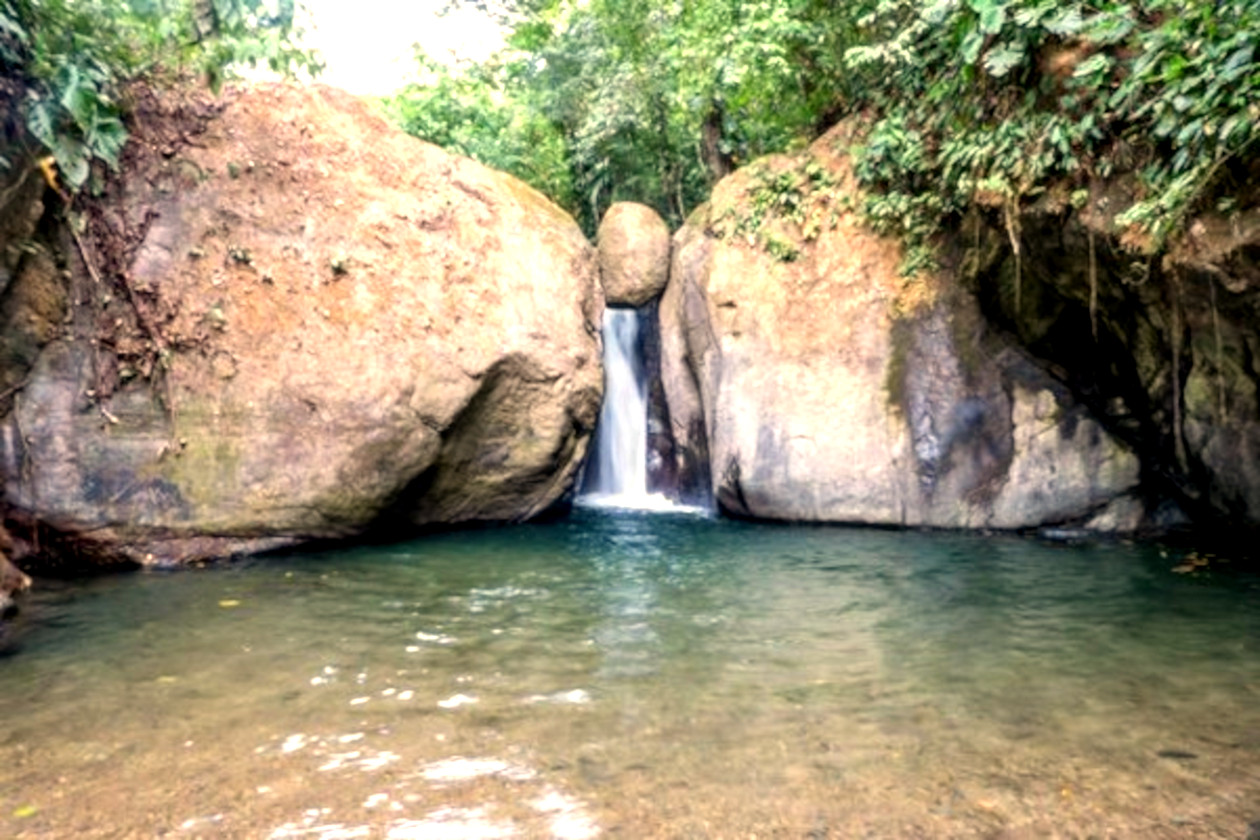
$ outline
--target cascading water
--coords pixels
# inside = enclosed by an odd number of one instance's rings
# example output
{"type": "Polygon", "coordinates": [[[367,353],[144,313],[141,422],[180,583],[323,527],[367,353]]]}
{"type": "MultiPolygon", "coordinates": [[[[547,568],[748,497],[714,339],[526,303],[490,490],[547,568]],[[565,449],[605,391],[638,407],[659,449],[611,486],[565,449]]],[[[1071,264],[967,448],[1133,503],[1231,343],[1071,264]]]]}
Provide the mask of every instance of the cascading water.
{"type": "Polygon", "coordinates": [[[643,359],[641,335],[643,315],[638,310],[607,308],[604,313],[602,327],[605,392],[594,443],[595,451],[587,467],[587,475],[579,502],[591,506],[696,513],[707,513],[703,509],[679,505],[660,493],[649,493],[647,461],[648,447],[648,373],[643,359]]]}
{"type": "Polygon", "coordinates": [[[588,501],[626,507],[644,507],[656,500],[647,493],[647,383],[639,356],[640,315],[635,310],[609,308],[604,311],[602,334],[604,348],[605,394],[599,421],[592,477],[587,483],[588,501]]]}

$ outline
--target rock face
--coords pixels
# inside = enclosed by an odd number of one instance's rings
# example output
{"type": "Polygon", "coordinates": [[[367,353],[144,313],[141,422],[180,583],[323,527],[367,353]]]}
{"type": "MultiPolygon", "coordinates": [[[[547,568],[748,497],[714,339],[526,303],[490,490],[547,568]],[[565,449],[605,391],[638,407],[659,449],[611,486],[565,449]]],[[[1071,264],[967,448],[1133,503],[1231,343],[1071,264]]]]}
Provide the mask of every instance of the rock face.
{"type": "Polygon", "coordinates": [[[144,122],[150,153],[133,160],[130,175],[92,215],[87,248],[94,269],[74,272],[68,296],[40,290],[46,271],[11,289],[5,303],[20,300],[64,328],[26,341],[37,349],[0,430],[0,454],[10,519],[35,523],[102,557],[150,563],[174,562],[362,533],[370,527],[408,529],[458,523],[519,521],[544,512],[570,491],[596,419],[602,386],[597,325],[603,304],[593,251],[573,221],[533,189],[508,176],[401,135],[356,99],[333,90],[276,85],[231,92],[221,110],[174,104],[144,122]],[[183,146],[190,114],[198,115],[196,143],[183,146]]]}
{"type": "Polygon", "coordinates": [[[666,224],[654,210],[644,205],[630,202],[617,202],[610,207],[602,220],[597,233],[600,275],[607,303],[612,306],[640,307],[659,296],[666,285],[670,259],[670,236],[666,224]]]}
{"type": "MultiPolygon", "coordinates": [[[[721,509],[737,515],[771,519],[1009,529],[1087,521],[1138,483],[1138,461],[1029,358],[987,330],[973,295],[945,281],[906,284],[898,275],[898,247],[860,228],[854,216],[834,204],[815,204],[819,225],[763,217],[759,234],[776,247],[747,244],[739,214],[757,205],[755,192],[795,178],[799,187],[823,170],[841,192],[852,187],[846,161],[831,151],[841,129],[823,138],[802,158],[774,158],[727,178],[675,238],[669,286],[661,302],[662,366],[680,482],[691,487],[710,481],[721,509]]],[[[800,207],[816,200],[803,185],[800,207]]]]}
{"type": "Polygon", "coordinates": [[[1196,522],[1235,530],[1260,528],[1260,351],[1260,189],[1260,169],[1253,165],[1249,179],[1240,173],[1235,217],[1204,217],[1187,223],[1184,235],[1168,253],[1150,254],[1149,243],[1115,236],[1113,219],[1132,203],[1124,184],[1095,185],[1088,205],[1077,212],[1049,197],[1022,217],[1021,294],[1018,307],[1013,290],[1016,264],[1005,245],[1007,234],[999,219],[980,220],[975,235],[982,258],[974,263],[969,277],[986,302],[986,316],[1017,336],[1032,352],[1059,365],[1069,386],[1114,433],[1140,454],[1152,493],[1173,500],[1196,522]],[[1096,301],[1091,319],[1091,293],[1096,301]]]}

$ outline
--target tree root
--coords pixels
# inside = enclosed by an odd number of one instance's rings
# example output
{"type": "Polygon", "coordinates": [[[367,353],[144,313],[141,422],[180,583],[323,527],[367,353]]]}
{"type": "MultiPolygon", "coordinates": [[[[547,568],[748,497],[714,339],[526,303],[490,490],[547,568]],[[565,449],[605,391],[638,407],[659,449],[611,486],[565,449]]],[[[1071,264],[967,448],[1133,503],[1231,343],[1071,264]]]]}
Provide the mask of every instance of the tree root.
{"type": "Polygon", "coordinates": [[[1015,315],[1017,320],[1021,311],[1022,273],[1022,256],[1020,242],[1020,233],[1018,215],[1018,207],[1015,199],[1011,198],[1004,206],[1004,221],[1015,259],[1015,315]]]}
{"type": "Polygon", "coordinates": [[[1218,423],[1225,425],[1227,403],[1224,373],[1223,342],[1217,300],[1216,282],[1214,277],[1209,276],[1210,301],[1212,310],[1216,357],[1216,376],[1218,395],[1218,423]]]}
{"type": "Polygon", "coordinates": [[[1098,340],[1097,312],[1098,298],[1098,283],[1095,233],[1093,228],[1087,226],[1089,265],[1089,282],[1090,288],[1089,311],[1092,335],[1096,344],[1098,340]]]}
{"type": "Polygon", "coordinates": [[[1173,296],[1172,303],[1172,367],[1174,452],[1179,468],[1184,472],[1187,468],[1187,459],[1183,435],[1182,399],[1180,373],[1182,334],[1181,284],[1179,272],[1173,270],[1172,277],[1173,296]]]}

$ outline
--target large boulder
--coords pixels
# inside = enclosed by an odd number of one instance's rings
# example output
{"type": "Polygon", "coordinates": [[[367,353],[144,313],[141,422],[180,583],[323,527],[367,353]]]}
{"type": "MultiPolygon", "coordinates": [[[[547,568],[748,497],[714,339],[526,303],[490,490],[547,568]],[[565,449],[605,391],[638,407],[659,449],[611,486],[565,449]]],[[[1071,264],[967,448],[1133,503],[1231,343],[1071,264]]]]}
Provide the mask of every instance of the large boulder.
{"type": "Polygon", "coordinates": [[[230,92],[220,105],[171,100],[143,117],[126,176],[94,210],[73,254],[88,256],[87,269],[73,272],[63,329],[40,349],[0,428],[0,455],[10,520],[41,528],[99,557],[151,563],[175,562],[321,539],[354,537],[372,528],[417,529],[451,524],[524,520],[548,510],[571,489],[597,416],[602,386],[598,324],[603,304],[593,250],[570,218],[529,185],[403,135],[354,97],[328,88],[269,85],[230,92]]]}
{"type": "Polygon", "coordinates": [[[652,208],[632,202],[616,202],[606,212],[597,231],[597,242],[601,280],[608,304],[613,306],[640,307],[659,296],[666,285],[670,259],[670,235],[666,224],[652,208]]]}
{"type": "Polygon", "coordinates": [[[696,486],[709,476],[720,508],[737,515],[770,519],[1014,529],[1086,521],[1107,510],[1116,523],[1115,502],[1138,483],[1138,460],[1073,401],[1067,391],[1016,348],[986,330],[974,296],[943,278],[902,279],[899,246],[864,229],[849,210],[854,188],[846,160],[832,150],[842,139],[843,127],[818,141],[805,156],[769,158],[720,182],[711,200],[676,234],[669,286],[661,302],[662,369],[681,482],[696,486]],[[757,213],[756,207],[798,207],[793,218],[757,213]]]}

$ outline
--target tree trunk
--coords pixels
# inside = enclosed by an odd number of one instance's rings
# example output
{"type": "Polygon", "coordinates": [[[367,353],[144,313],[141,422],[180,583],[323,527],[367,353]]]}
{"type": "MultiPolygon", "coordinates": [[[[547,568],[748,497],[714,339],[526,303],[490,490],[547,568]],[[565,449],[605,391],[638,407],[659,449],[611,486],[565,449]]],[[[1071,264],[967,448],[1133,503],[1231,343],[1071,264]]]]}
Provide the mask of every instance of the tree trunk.
{"type": "Polygon", "coordinates": [[[734,170],[733,160],[730,155],[722,151],[721,143],[723,134],[724,112],[719,102],[713,101],[702,125],[702,137],[701,150],[704,162],[712,181],[717,182],[734,170]]]}

